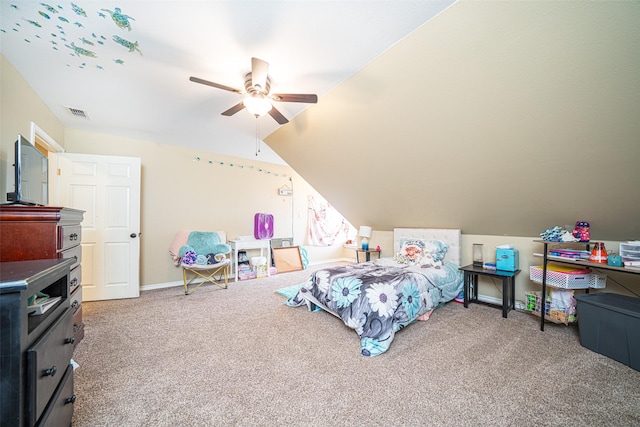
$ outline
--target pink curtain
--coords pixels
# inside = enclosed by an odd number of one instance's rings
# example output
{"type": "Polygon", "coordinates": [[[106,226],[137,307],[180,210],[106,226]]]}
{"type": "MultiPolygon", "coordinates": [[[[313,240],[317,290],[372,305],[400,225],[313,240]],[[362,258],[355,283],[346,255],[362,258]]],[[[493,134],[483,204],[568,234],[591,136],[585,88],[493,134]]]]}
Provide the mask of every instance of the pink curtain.
{"type": "Polygon", "coordinates": [[[355,228],[334,208],[324,199],[319,199],[313,196],[309,196],[309,200],[308,219],[309,227],[308,244],[314,246],[326,246],[339,245],[344,243],[349,239],[354,238],[356,234],[355,228]]]}

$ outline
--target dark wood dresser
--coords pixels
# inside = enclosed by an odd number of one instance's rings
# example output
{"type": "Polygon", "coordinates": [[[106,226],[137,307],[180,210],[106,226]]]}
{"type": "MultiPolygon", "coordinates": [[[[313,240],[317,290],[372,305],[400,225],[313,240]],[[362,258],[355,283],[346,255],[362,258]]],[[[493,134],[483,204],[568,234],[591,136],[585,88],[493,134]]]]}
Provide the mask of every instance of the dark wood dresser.
{"type": "Polygon", "coordinates": [[[75,342],[74,347],[84,338],[84,325],[82,321],[82,308],[81,265],[82,249],[80,245],[82,233],[81,223],[84,215],[84,211],[69,208],[59,207],[15,205],[0,205],[0,262],[46,259],[67,258],[77,259],[70,267],[70,283],[71,305],[73,312],[73,323],[75,342]]]}
{"type": "Polygon", "coordinates": [[[70,267],[76,260],[56,258],[43,260],[8,262],[0,263],[0,375],[0,423],[3,427],[46,426],[70,426],[73,413],[75,398],[73,385],[73,369],[71,362],[74,341],[72,320],[73,310],[70,305],[70,267]],[[55,299],[55,303],[42,314],[35,314],[28,306],[30,298],[41,292],[55,299]]]}

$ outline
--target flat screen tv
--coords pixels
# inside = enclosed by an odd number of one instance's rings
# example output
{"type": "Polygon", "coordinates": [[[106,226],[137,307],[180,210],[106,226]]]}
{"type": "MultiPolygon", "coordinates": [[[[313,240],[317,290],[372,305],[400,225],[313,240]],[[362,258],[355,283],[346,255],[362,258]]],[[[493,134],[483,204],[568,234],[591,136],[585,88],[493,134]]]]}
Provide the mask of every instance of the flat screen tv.
{"type": "Polygon", "coordinates": [[[7,200],[13,204],[37,205],[46,206],[48,203],[48,158],[35,147],[34,145],[21,135],[19,135],[15,143],[14,172],[15,191],[7,193],[7,200]]]}

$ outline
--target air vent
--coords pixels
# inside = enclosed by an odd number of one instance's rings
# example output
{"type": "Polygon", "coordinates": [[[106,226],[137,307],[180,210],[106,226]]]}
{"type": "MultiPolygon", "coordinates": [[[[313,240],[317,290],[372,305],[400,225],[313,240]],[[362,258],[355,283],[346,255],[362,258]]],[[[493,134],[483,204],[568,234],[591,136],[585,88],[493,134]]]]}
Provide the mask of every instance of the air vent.
{"type": "Polygon", "coordinates": [[[65,107],[73,116],[81,118],[89,119],[89,117],[87,113],[83,110],[77,108],[69,107],[65,107]]]}

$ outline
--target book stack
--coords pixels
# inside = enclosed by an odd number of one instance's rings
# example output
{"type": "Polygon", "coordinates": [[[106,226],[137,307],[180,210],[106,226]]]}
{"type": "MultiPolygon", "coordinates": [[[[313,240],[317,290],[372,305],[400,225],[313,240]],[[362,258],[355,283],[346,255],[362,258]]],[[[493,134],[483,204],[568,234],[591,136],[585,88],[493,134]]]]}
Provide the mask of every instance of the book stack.
{"type": "Polygon", "coordinates": [[[576,260],[589,260],[591,253],[588,251],[583,250],[561,249],[554,249],[549,249],[549,255],[564,258],[576,260]]]}
{"type": "Polygon", "coordinates": [[[496,263],[485,262],[484,264],[483,262],[483,269],[488,270],[495,271],[497,268],[496,263]]]}

